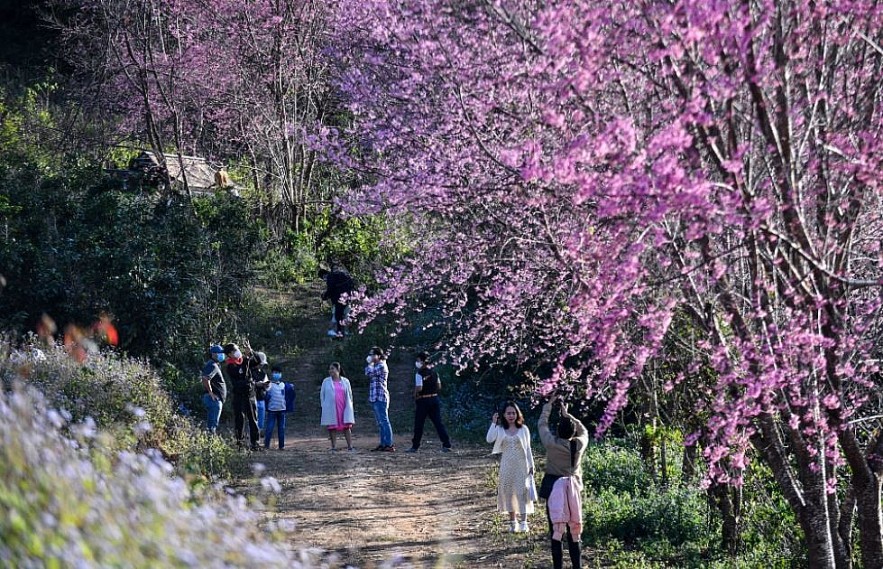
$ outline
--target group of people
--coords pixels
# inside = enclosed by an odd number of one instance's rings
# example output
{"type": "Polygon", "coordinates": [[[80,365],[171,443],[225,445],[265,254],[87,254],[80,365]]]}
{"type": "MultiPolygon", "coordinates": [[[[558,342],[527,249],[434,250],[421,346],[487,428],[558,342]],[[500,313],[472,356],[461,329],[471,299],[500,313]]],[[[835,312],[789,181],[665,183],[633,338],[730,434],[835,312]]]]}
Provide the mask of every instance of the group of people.
{"type": "Polygon", "coordinates": [[[534,479],[534,460],[532,454],[529,431],[517,403],[509,402],[504,406],[502,415],[494,413],[485,439],[494,445],[492,453],[501,455],[498,481],[497,508],[499,512],[509,515],[509,532],[525,532],[529,530],[527,518],[534,510],[534,504],[540,497],[546,501],[546,516],[549,526],[554,569],[561,569],[563,565],[563,549],[566,542],[573,569],[581,568],[581,553],[580,536],[582,531],[581,480],[581,457],[588,443],[588,433],[583,424],[569,413],[563,401],[555,395],[543,406],[538,424],[540,439],[546,450],[546,470],[538,491],[534,479]],[[556,404],[561,412],[555,433],[548,426],[551,413],[556,404]]]}
{"type": "Polygon", "coordinates": [[[259,450],[260,432],[264,430],[264,448],[269,448],[272,435],[275,428],[279,449],[284,448],[286,415],[293,412],[296,394],[293,384],[283,382],[281,368],[273,366],[267,374],[267,357],[263,352],[246,349],[250,352],[247,358],[235,342],[224,345],[212,344],[208,351],[208,358],[201,371],[201,379],[204,390],[203,400],[207,413],[207,428],[211,433],[216,433],[224,403],[228,397],[227,383],[220,367],[224,363],[231,388],[234,428],[237,442],[241,447],[246,427],[251,450],[259,450]]]}
{"type": "MultiPolygon", "coordinates": [[[[295,391],[294,384],[283,382],[281,369],[273,365],[270,376],[266,374],[267,358],[263,352],[247,350],[249,355],[245,355],[234,342],[223,346],[216,344],[211,345],[200,377],[204,390],[203,400],[207,413],[207,427],[210,432],[216,432],[224,403],[228,395],[227,382],[220,366],[225,363],[226,377],[230,381],[234,419],[234,432],[237,443],[241,446],[247,429],[251,450],[259,450],[259,433],[264,432],[264,449],[269,448],[274,427],[278,430],[277,439],[280,450],[284,448],[286,415],[294,411],[295,391]]],[[[346,442],[348,451],[353,451],[351,429],[355,422],[352,387],[349,379],[343,376],[340,363],[332,362],[320,389],[321,418],[319,423],[328,429],[332,452],[338,450],[338,437],[342,434],[346,442]]],[[[428,417],[435,426],[442,444],[442,452],[450,452],[452,447],[450,438],[442,421],[439,399],[441,381],[429,362],[429,355],[424,352],[416,357],[414,438],[408,452],[418,452],[421,443],[425,421],[428,417]]],[[[366,357],[365,373],[369,383],[369,398],[379,431],[379,444],[373,451],[395,452],[389,409],[390,396],[388,386],[389,371],[384,350],[374,346],[366,357]]]]}
{"type": "MultiPolygon", "coordinates": [[[[588,432],[581,422],[568,413],[566,404],[554,395],[543,407],[538,424],[539,437],[546,450],[546,470],[538,490],[534,478],[535,470],[530,433],[521,411],[515,402],[507,402],[501,413],[494,413],[486,437],[487,443],[494,443],[492,453],[501,455],[498,481],[497,510],[508,515],[510,532],[529,532],[528,515],[534,512],[534,503],[539,499],[545,500],[554,569],[562,568],[565,542],[573,568],[581,567],[580,535],[582,531],[581,493],[581,459],[588,442],[588,432]],[[550,414],[556,405],[561,413],[554,433],[549,426],[550,414]]],[[[215,433],[227,391],[220,364],[226,362],[226,371],[232,385],[235,436],[240,445],[247,427],[252,450],[257,449],[260,430],[264,427],[264,449],[269,448],[274,426],[278,429],[278,446],[284,448],[285,416],[294,410],[295,392],[292,384],[283,382],[281,370],[274,365],[268,378],[265,372],[268,360],[263,352],[251,352],[247,358],[235,343],[212,346],[202,374],[208,429],[215,433]]],[[[348,451],[354,451],[351,431],[355,421],[351,381],[343,375],[341,365],[333,361],[320,388],[321,424],[328,429],[332,452],[338,451],[338,439],[342,433],[348,451]]],[[[426,352],[417,355],[414,394],[415,410],[412,446],[405,452],[416,453],[420,449],[426,418],[432,422],[442,443],[442,452],[451,452],[451,440],[442,421],[439,397],[442,383],[426,352]]],[[[395,452],[389,413],[390,394],[388,388],[389,371],[384,350],[375,346],[369,351],[364,372],[369,382],[368,394],[379,432],[379,444],[373,451],[395,452]]]]}

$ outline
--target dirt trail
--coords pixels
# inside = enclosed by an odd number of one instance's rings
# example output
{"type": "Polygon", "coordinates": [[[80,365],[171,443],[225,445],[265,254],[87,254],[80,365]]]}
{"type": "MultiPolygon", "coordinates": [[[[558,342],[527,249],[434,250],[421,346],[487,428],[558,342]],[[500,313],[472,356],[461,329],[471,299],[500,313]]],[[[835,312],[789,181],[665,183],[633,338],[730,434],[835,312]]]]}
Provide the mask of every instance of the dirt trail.
{"type": "MultiPolygon", "coordinates": [[[[353,430],[354,452],[347,452],[342,436],[338,446],[343,451],[331,452],[326,431],[319,426],[318,388],[330,361],[353,340],[326,340],[284,363],[284,369],[296,370],[293,378],[297,391],[297,410],[286,427],[286,449],[277,451],[275,438],[269,451],[250,455],[250,461],[265,466],[262,476],[274,476],[282,489],[275,504],[266,515],[267,519],[285,520],[293,524],[292,547],[317,547],[334,553],[342,566],[349,565],[366,569],[378,567],[455,568],[508,568],[543,567],[548,565],[542,514],[533,514],[530,534],[505,534],[501,516],[495,513],[495,490],[489,482],[497,462],[489,455],[490,447],[462,444],[455,439],[453,453],[443,453],[434,429],[428,421],[420,451],[414,455],[402,452],[409,447],[413,424],[412,398],[413,362],[398,362],[390,367],[391,417],[397,453],[370,452],[379,443],[376,424],[367,401],[367,386],[361,370],[350,371],[356,410],[356,424],[353,430]]],[[[320,337],[327,330],[327,321],[318,315],[309,324],[320,337]]],[[[239,481],[238,489],[247,493],[258,491],[258,481],[252,479],[239,481]]]]}

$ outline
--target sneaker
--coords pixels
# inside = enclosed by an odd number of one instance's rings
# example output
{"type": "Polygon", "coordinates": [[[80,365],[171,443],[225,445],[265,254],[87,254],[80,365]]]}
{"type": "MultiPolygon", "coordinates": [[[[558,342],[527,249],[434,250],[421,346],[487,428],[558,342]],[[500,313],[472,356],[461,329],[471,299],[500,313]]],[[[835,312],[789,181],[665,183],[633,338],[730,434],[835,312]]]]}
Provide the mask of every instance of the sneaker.
{"type": "Polygon", "coordinates": [[[409,453],[414,453],[418,452],[418,449],[413,447],[411,447],[404,452],[409,453]]]}
{"type": "Polygon", "coordinates": [[[381,451],[385,450],[386,447],[383,445],[379,445],[373,449],[371,449],[372,452],[381,451]]]}
{"type": "Polygon", "coordinates": [[[451,447],[443,447],[440,452],[447,453],[453,452],[451,447]]]}
{"type": "Polygon", "coordinates": [[[339,450],[336,448],[330,448],[329,451],[332,452],[336,452],[339,450]]]}
{"type": "Polygon", "coordinates": [[[508,528],[509,533],[515,533],[518,531],[518,527],[516,522],[510,520],[509,525],[509,530],[508,528]]]}
{"type": "Polygon", "coordinates": [[[337,337],[337,333],[336,330],[331,329],[333,330],[328,330],[327,335],[327,336],[332,337],[337,337]]]}
{"type": "Polygon", "coordinates": [[[347,451],[352,453],[357,451],[356,450],[354,447],[349,447],[348,446],[347,451]]]}
{"type": "Polygon", "coordinates": [[[387,446],[383,448],[382,451],[387,452],[396,452],[396,450],[395,446],[387,446]]]}
{"type": "Polygon", "coordinates": [[[519,524],[518,531],[526,533],[529,532],[529,526],[526,520],[519,522],[519,524]]]}

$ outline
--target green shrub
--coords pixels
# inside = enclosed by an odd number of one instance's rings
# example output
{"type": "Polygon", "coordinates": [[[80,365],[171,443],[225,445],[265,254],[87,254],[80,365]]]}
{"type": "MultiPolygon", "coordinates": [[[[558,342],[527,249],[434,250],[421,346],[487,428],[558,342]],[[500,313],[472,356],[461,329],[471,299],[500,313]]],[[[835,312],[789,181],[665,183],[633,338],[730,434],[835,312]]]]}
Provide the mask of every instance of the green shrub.
{"type": "Polygon", "coordinates": [[[195,488],[173,474],[173,467],[157,453],[115,452],[103,444],[110,438],[91,421],[73,422],[63,413],[47,407],[40,393],[20,385],[0,393],[0,413],[6,423],[0,434],[0,564],[7,567],[35,568],[86,567],[229,567],[233,566],[312,567],[316,557],[302,551],[299,562],[278,538],[280,528],[270,525],[269,531],[258,528],[259,517],[241,496],[227,495],[222,489],[211,486],[195,488]]]}
{"type": "Polygon", "coordinates": [[[146,361],[122,357],[112,353],[92,354],[81,365],[60,346],[38,347],[34,344],[12,349],[8,342],[0,342],[0,355],[10,354],[0,360],[0,376],[8,389],[18,381],[24,381],[28,387],[43,394],[52,408],[63,410],[75,423],[92,422],[108,437],[104,443],[109,451],[119,452],[150,448],[156,449],[190,475],[199,475],[210,479],[228,475],[235,464],[233,450],[216,437],[207,437],[191,422],[177,413],[172,399],[162,387],[160,378],[146,361]]]}

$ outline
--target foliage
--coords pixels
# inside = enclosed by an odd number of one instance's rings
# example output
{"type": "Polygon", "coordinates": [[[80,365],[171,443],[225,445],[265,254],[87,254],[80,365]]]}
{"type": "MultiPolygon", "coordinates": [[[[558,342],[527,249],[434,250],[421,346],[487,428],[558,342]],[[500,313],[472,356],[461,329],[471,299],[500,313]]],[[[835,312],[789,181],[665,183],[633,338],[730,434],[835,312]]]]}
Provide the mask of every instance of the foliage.
{"type": "Polygon", "coordinates": [[[0,414],[9,421],[0,435],[0,526],[0,558],[4,565],[20,567],[106,567],[110,566],[143,567],[241,566],[255,564],[271,567],[310,567],[312,556],[305,552],[300,561],[272,536],[280,529],[271,526],[270,533],[258,528],[258,515],[248,508],[244,499],[212,487],[196,490],[174,475],[172,466],[156,453],[115,452],[104,445],[111,437],[95,427],[94,421],[75,422],[64,412],[48,407],[39,394],[19,387],[0,394],[0,414]]]}
{"type": "Polygon", "coordinates": [[[81,364],[63,346],[47,346],[37,343],[26,344],[19,348],[11,349],[11,344],[3,342],[0,352],[5,356],[0,365],[0,376],[6,389],[10,389],[19,381],[24,380],[30,389],[42,394],[50,407],[63,411],[69,420],[78,423],[91,422],[106,435],[102,442],[109,453],[132,451],[138,449],[153,448],[180,467],[180,472],[212,479],[228,475],[235,464],[232,451],[215,438],[206,437],[189,421],[176,413],[177,407],[168,393],[162,387],[160,378],[147,361],[124,358],[112,353],[92,354],[81,364]]]}
{"type": "Polygon", "coordinates": [[[665,388],[692,381],[697,367],[709,366],[696,390],[701,431],[687,433],[702,440],[708,482],[741,483],[749,458],[756,455],[771,468],[805,535],[810,565],[849,568],[853,494],[864,566],[883,566],[883,534],[878,487],[883,449],[873,377],[877,372],[880,307],[881,168],[883,153],[880,70],[883,65],[881,11],[874,1],[795,2],[589,1],[540,3],[524,1],[474,3],[390,0],[370,3],[346,2],[340,12],[340,84],[353,114],[352,140],[370,150],[356,166],[369,174],[351,209],[417,217],[422,234],[415,257],[380,275],[381,293],[359,305],[368,316],[389,312],[405,318],[407,305],[440,306],[447,320],[453,359],[466,366],[482,360],[521,364],[533,359],[557,365],[538,386],[543,394],[563,383],[579,383],[607,403],[598,431],[604,432],[627,403],[630,389],[662,351],[676,314],[687,314],[698,334],[689,364],[665,388]]]}
{"type": "Polygon", "coordinates": [[[604,552],[605,562],[617,567],[722,567],[758,568],[769,567],[795,568],[805,565],[798,539],[790,533],[795,524],[794,517],[784,500],[777,494],[769,471],[753,473],[748,479],[751,484],[766,484],[768,489],[757,488],[746,501],[742,522],[746,528],[744,549],[732,557],[722,550],[716,536],[721,521],[701,490],[682,484],[675,476],[670,486],[657,485],[643,465],[634,439],[609,439],[602,442],[590,444],[583,458],[584,498],[584,538],[593,548],[604,552]]]}
{"type": "Polygon", "coordinates": [[[113,319],[120,334],[120,347],[133,354],[168,360],[200,354],[194,340],[202,347],[228,322],[226,308],[239,304],[245,285],[252,279],[251,256],[256,246],[259,227],[239,200],[224,193],[196,200],[192,208],[186,201],[127,191],[109,179],[94,165],[71,164],[56,174],[44,172],[28,155],[0,160],[0,191],[5,211],[15,211],[17,215],[6,215],[0,260],[6,284],[0,296],[0,318],[5,327],[21,331],[32,330],[45,313],[63,330],[68,324],[87,326],[105,315],[113,319]]]}

